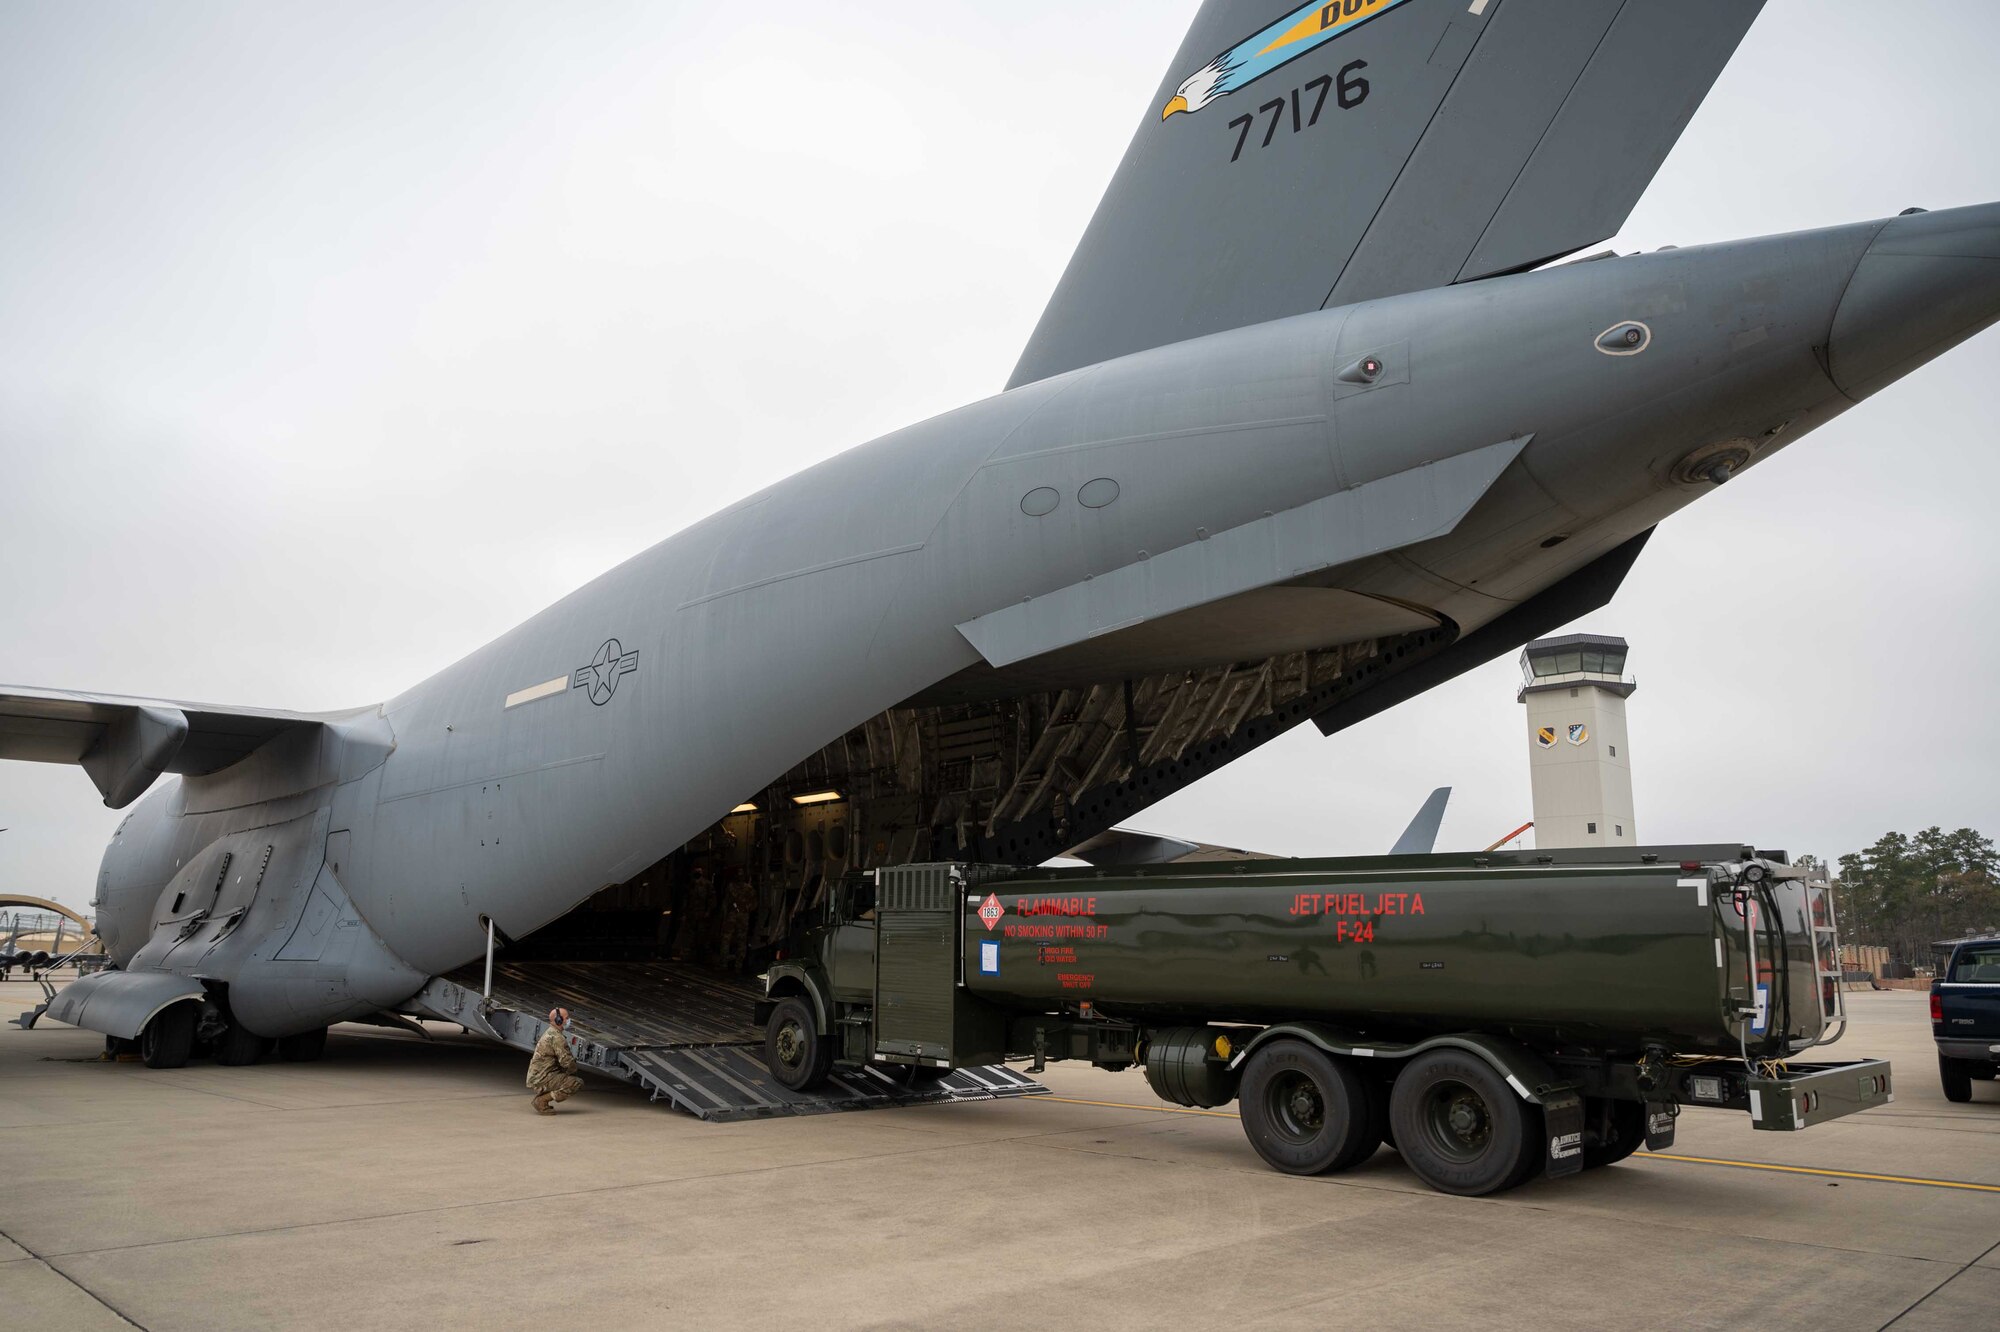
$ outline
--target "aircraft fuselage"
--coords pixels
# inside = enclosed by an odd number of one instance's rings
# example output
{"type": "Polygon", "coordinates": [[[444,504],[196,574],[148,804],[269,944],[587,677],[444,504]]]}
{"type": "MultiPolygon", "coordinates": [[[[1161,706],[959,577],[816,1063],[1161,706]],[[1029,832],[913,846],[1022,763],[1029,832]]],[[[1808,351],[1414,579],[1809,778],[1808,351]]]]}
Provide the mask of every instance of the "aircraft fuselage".
{"type": "MultiPolygon", "coordinates": [[[[1462,638],[1592,562],[2000,314],[2000,208],[1991,206],[1558,267],[1326,310],[1147,351],[1015,389],[860,446],[752,496],[633,558],[413,689],[326,729],[318,752],[165,783],[136,807],[106,853],[96,906],[102,935],[118,959],[227,979],[241,1020],[273,1036],[392,1004],[485,949],[485,919],[518,938],[685,844],[824,745],[927,692],[963,701],[1236,662],[1416,631],[1462,638]],[[1318,609],[1300,618],[1229,614],[1274,587],[1318,609]],[[1120,617],[1132,597],[1188,618],[1166,639],[1120,617]],[[214,909],[188,939],[161,925],[204,901],[238,912],[226,931],[214,909]]],[[[1114,821],[1066,810],[1078,839],[1114,821]]]]}

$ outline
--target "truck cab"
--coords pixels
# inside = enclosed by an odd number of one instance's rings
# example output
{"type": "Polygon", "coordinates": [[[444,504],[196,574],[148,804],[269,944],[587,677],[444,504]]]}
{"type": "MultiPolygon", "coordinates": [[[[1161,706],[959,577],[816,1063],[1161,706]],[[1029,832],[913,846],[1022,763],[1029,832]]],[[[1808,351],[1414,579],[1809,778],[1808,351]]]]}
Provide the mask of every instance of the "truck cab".
{"type": "Polygon", "coordinates": [[[1941,1081],[1947,1100],[1960,1103],[1971,1101],[1974,1080],[1992,1081],[2000,1071],[2000,935],[1955,940],[1938,946],[1940,964],[1930,990],[1931,1021],[1938,1052],[1941,1081]]]}

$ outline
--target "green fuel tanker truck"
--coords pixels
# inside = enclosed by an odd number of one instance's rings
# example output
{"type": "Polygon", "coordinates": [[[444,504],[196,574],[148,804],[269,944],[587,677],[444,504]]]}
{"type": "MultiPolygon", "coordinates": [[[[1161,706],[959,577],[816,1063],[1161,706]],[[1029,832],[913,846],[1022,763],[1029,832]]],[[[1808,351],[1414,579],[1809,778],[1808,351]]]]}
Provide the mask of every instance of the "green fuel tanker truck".
{"type": "Polygon", "coordinates": [[[1803,1063],[1797,1058],[1844,1028],[1831,891],[1777,854],[1732,845],[1498,854],[1224,862],[1138,868],[1025,870],[950,863],[887,868],[839,884],[797,951],[765,974],[765,1061],[779,1082],[807,1090],[837,1064],[897,1065],[912,1081],[1004,1060],[1085,1060],[1108,1071],[1138,1067],[1164,1100],[1204,1108],[1237,1102],[1249,1143],[1271,1167],[1299,1175],[1345,1170],[1387,1144],[1432,1188],[1463,1195],[1493,1194],[1539,1173],[1562,1176],[1670,1145],[1682,1105],[1746,1110],[1759,1130],[1797,1130],[1893,1099],[1887,1062],[1803,1063]]]}

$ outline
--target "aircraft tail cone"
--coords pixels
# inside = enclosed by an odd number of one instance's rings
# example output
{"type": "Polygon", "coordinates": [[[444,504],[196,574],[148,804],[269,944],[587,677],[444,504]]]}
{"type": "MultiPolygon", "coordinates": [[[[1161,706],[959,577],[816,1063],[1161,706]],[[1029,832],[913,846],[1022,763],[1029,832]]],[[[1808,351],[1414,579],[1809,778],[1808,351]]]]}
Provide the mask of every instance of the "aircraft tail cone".
{"type": "Polygon", "coordinates": [[[1900,216],[1887,222],[1858,264],[1836,311],[1828,351],[1828,373],[1841,391],[1859,402],[2000,319],[2000,203],[1900,216]]]}

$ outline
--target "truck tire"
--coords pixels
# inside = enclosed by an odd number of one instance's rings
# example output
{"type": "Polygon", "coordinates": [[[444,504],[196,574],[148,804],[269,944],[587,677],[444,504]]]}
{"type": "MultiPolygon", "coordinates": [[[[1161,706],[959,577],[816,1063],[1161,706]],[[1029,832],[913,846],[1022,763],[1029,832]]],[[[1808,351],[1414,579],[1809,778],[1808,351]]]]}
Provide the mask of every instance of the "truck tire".
{"type": "Polygon", "coordinates": [[[1519,1106],[1523,1116],[1523,1132],[1520,1150],[1515,1167],[1503,1189],[1512,1189],[1541,1174],[1546,1166],[1548,1140],[1545,1114],[1540,1106],[1520,1101],[1519,1106]]]}
{"type": "Polygon", "coordinates": [[[817,1032],[814,1011],[806,1001],[795,995],[779,1001],[766,1027],[765,1060],[767,1067],[777,1081],[791,1090],[807,1090],[824,1081],[832,1065],[832,1044],[817,1032]]]}
{"type": "Polygon", "coordinates": [[[1947,1102],[1962,1103],[1971,1101],[1971,1076],[1962,1061],[1940,1054],[1938,1058],[1942,1086],[1947,1102]]]}
{"type": "Polygon", "coordinates": [[[1347,1169],[1371,1154],[1379,1144],[1380,1132],[1365,1082],[1348,1064],[1301,1040],[1279,1039],[1257,1049],[1246,1064],[1240,1090],[1241,1121],[1253,1148],[1274,1169],[1296,1175],[1314,1175],[1347,1169]]]}
{"type": "Polygon", "coordinates": [[[227,1066],[247,1066],[255,1063],[271,1050],[274,1042],[250,1032],[238,1024],[233,1023],[215,1040],[214,1057],[217,1063],[227,1066]]]}
{"type": "Polygon", "coordinates": [[[1412,1059],[1398,1076],[1391,1094],[1391,1121],[1400,1153],[1420,1179],[1438,1191],[1463,1196],[1481,1196],[1501,1191],[1524,1181],[1541,1161],[1540,1110],[1524,1102],[1483,1058],[1466,1051],[1440,1048],[1412,1059]]]}
{"type": "Polygon", "coordinates": [[[322,1027],[280,1038],[278,1048],[280,1056],[288,1062],[313,1062],[319,1060],[324,1053],[327,1037],[327,1028],[322,1027]]]}
{"type": "Polygon", "coordinates": [[[1390,1101],[1391,1081],[1387,1076],[1368,1076],[1364,1074],[1363,1078],[1368,1095],[1380,1145],[1392,1151],[1397,1151],[1390,1113],[1390,1101]]]}
{"type": "Polygon", "coordinates": [[[196,1006],[188,1002],[176,1002],[155,1015],[147,1024],[138,1037],[142,1060],[147,1067],[157,1069],[181,1068],[187,1064],[193,1044],[196,1021],[196,1006]]]}
{"type": "Polygon", "coordinates": [[[1646,1115],[1643,1103],[1616,1099],[1606,1100],[1591,1098],[1586,1102],[1588,1124],[1583,1149],[1583,1169],[1588,1170],[1617,1163],[1629,1157],[1644,1141],[1646,1134],[1646,1115]]]}

